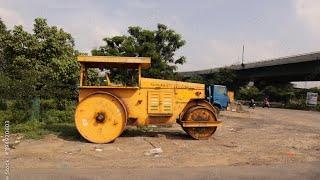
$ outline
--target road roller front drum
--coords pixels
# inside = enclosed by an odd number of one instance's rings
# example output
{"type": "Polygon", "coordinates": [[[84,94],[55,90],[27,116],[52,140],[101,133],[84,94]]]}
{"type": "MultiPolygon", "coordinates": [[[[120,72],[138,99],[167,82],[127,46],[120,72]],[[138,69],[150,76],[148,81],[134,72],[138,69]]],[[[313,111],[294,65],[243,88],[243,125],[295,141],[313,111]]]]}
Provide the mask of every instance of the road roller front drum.
{"type": "Polygon", "coordinates": [[[88,96],[79,103],[76,109],[75,117],[75,121],[76,127],[80,134],[86,139],[91,142],[96,143],[107,143],[112,141],[116,139],[122,133],[125,128],[127,119],[127,111],[125,106],[119,98],[110,93],[105,92],[103,93],[96,93],[88,96]]]}

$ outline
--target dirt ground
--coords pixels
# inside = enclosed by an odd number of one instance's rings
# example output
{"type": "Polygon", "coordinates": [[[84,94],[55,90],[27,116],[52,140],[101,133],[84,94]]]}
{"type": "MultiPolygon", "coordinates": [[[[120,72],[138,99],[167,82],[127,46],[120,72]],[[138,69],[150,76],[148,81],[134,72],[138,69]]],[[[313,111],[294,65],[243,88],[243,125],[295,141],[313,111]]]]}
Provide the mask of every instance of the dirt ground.
{"type": "MultiPolygon", "coordinates": [[[[132,129],[126,132],[112,143],[106,144],[94,144],[87,142],[81,138],[77,139],[50,135],[41,140],[22,139],[20,143],[13,149],[10,150],[10,165],[12,169],[18,168],[56,168],[60,169],[77,168],[163,168],[178,167],[182,168],[224,165],[229,166],[252,165],[270,165],[297,163],[316,161],[320,161],[320,112],[277,109],[267,109],[257,108],[253,110],[246,109],[247,112],[242,113],[232,112],[221,112],[220,119],[224,123],[209,140],[191,140],[178,125],[168,128],[161,128],[144,133],[138,130],[132,129]],[[156,154],[149,153],[153,148],[160,148],[163,152],[156,154]]],[[[0,157],[3,162],[6,158],[3,151],[0,151],[0,157]]]]}

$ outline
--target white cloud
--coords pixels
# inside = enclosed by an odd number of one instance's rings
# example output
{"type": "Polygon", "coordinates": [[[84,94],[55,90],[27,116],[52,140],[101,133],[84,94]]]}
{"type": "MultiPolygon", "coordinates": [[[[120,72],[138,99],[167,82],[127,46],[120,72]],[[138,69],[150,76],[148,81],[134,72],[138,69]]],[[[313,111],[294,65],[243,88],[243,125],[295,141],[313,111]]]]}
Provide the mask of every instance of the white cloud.
{"type": "Polygon", "coordinates": [[[131,0],[127,2],[128,7],[132,8],[143,9],[154,9],[156,6],[156,4],[153,0],[153,2],[146,0],[131,0]]]}
{"type": "MultiPolygon", "coordinates": [[[[288,27],[276,27],[268,29],[265,36],[260,33],[255,33],[261,29],[252,29],[248,28],[247,32],[234,35],[232,30],[223,29],[224,26],[219,27],[220,31],[227,31],[221,36],[208,36],[205,39],[201,34],[200,29],[209,29],[213,26],[210,22],[203,25],[197,22],[196,14],[200,5],[196,3],[186,4],[172,3],[171,7],[176,7],[188,9],[183,11],[168,10],[167,4],[156,1],[142,0],[133,0],[120,2],[104,1],[100,1],[93,3],[89,0],[67,1],[48,1],[34,0],[26,1],[18,0],[14,1],[10,0],[0,0],[0,15],[10,29],[14,24],[22,24],[27,28],[32,26],[32,22],[35,17],[42,17],[47,18],[50,25],[56,25],[68,32],[75,38],[76,46],[80,51],[89,52],[93,48],[103,44],[102,39],[105,37],[117,35],[126,33],[128,25],[138,25],[147,28],[155,28],[156,23],[163,23],[182,34],[187,43],[176,55],[187,55],[187,64],[183,65],[179,70],[192,70],[210,68],[223,66],[241,62],[241,57],[242,45],[245,44],[245,62],[255,61],[305,52],[314,44],[314,49],[318,49],[316,37],[319,37],[320,25],[318,21],[320,18],[320,0],[294,0],[294,10],[296,14],[293,24],[300,28],[302,23],[307,28],[316,33],[309,39],[302,38],[295,41],[293,40],[306,30],[292,29],[292,33],[287,33],[285,37],[275,36],[274,29],[284,29],[288,27]],[[212,40],[209,38],[218,38],[212,40]]],[[[224,21],[230,23],[235,23],[226,17],[224,21]]],[[[208,13],[208,17],[215,15],[208,13]]],[[[239,18],[247,18],[239,15],[239,18]]]]}
{"type": "Polygon", "coordinates": [[[91,25],[86,27],[86,23],[80,23],[76,25],[71,27],[69,27],[63,26],[66,31],[72,34],[72,35],[75,39],[76,47],[78,49],[82,52],[85,52],[90,53],[91,50],[96,47],[103,45],[103,38],[120,34],[120,30],[119,32],[118,29],[99,23],[91,23],[91,25]]]}
{"type": "Polygon", "coordinates": [[[320,18],[320,1],[318,0],[296,0],[295,5],[296,14],[299,20],[303,22],[310,30],[312,32],[318,35],[319,38],[320,24],[319,22],[320,18]]]}
{"type": "Polygon", "coordinates": [[[12,28],[15,25],[23,25],[25,24],[21,16],[16,12],[12,10],[3,8],[0,8],[0,16],[2,20],[2,22],[3,20],[8,28],[12,28]]]}
{"type": "Polygon", "coordinates": [[[85,0],[77,1],[77,3],[66,1],[68,2],[54,1],[44,2],[36,0],[31,2],[33,11],[21,10],[21,8],[25,9],[27,7],[25,2],[17,2],[14,4],[10,1],[0,0],[1,7],[0,8],[0,16],[10,30],[15,25],[23,25],[26,30],[32,31],[33,19],[37,17],[43,17],[47,19],[49,25],[55,25],[62,28],[67,32],[71,33],[74,38],[75,38],[76,48],[83,52],[90,52],[95,47],[103,45],[102,39],[108,36],[113,36],[121,34],[121,30],[127,28],[122,25],[127,24],[128,16],[126,16],[126,9],[115,9],[116,12],[123,12],[119,14],[112,14],[112,12],[105,13],[101,8],[101,3],[93,3],[90,1],[85,0]]]}
{"type": "Polygon", "coordinates": [[[98,25],[98,24],[93,28],[92,35],[95,39],[96,42],[94,42],[98,45],[101,45],[102,39],[106,37],[110,37],[114,36],[119,35],[121,34],[119,30],[115,28],[110,27],[112,28],[105,26],[107,25],[100,25],[102,24],[98,25]]]}
{"type": "MultiPolygon", "coordinates": [[[[200,61],[188,61],[186,65],[180,68],[179,67],[179,71],[183,71],[205,69],[226,66],[233,64],[241,64],[242,48],[243,44],[239,42],[229,41],[223,40],[211,40],[203,43],[201,46],[206,48],[201,49],[199,54],[194,54],[199,57],[187,56],[194,60],[197,59],[200,61]]],[[[287,52],[281,48],[281,44],[275,40],[252,40],[245,43],[244,63],[263,60],[287,55],[287,52]]]]}

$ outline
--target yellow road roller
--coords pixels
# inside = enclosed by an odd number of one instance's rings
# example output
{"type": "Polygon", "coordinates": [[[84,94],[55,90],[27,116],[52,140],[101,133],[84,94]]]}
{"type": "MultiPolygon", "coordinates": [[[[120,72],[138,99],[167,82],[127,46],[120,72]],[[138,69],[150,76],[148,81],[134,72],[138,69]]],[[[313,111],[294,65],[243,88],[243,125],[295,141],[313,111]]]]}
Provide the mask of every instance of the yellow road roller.
{"type": "Polygon", "coordinates": [[[181,125],[185,132],[195,139],[207,139],[214,133],[221,122],[217,120],[217,109],[205,100],[205,85],[203,84],[174,81],[148,78],[141,77],[141,71],[150,67],[152,61],[147,57],[126,57],[104,56],[78,56],[78,61],[81,65],[80,72],[79,102],[76,108],[75,115],[75,120],[76,128],[83,137],[89,141],[95,143],[107,143],[116,139],[125,129],[128,125],[139,126],[171,124],[176,122],[181,125]]]}

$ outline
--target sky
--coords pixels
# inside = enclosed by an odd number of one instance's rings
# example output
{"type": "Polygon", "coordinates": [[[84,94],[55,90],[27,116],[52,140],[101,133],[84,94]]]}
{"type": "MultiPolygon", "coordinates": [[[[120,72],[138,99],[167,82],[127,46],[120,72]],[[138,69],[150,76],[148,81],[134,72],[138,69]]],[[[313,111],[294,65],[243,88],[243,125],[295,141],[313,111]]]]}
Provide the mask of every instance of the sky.
{"type": "Polygon", "coordinates": [[[179,71],[185,71],[205,69],[241,63],[242,46],[245,45],[244,62],[251,62],[316,51],[320,51],[320,22],[320,0],[210,0],[134,0],[59,0],[0,0],[0,16],[9,28],[19,24],[24,26],[26,30],[31,31],[33,22],[36,17],[42,17],[47,19],[49,25],[55,25],[72,34],[75,40],[76,48],[83,52],[90,52],[90,50],[103,44],[102,38],[118,35],[127,34],[127,27],[136,25],[155,30],[157,23],[162,23],[181,34],[186,41],[186,45],[177,52],[177,56],[182,55],[187,56],[187,63],[179,67],[179,71]]]}

